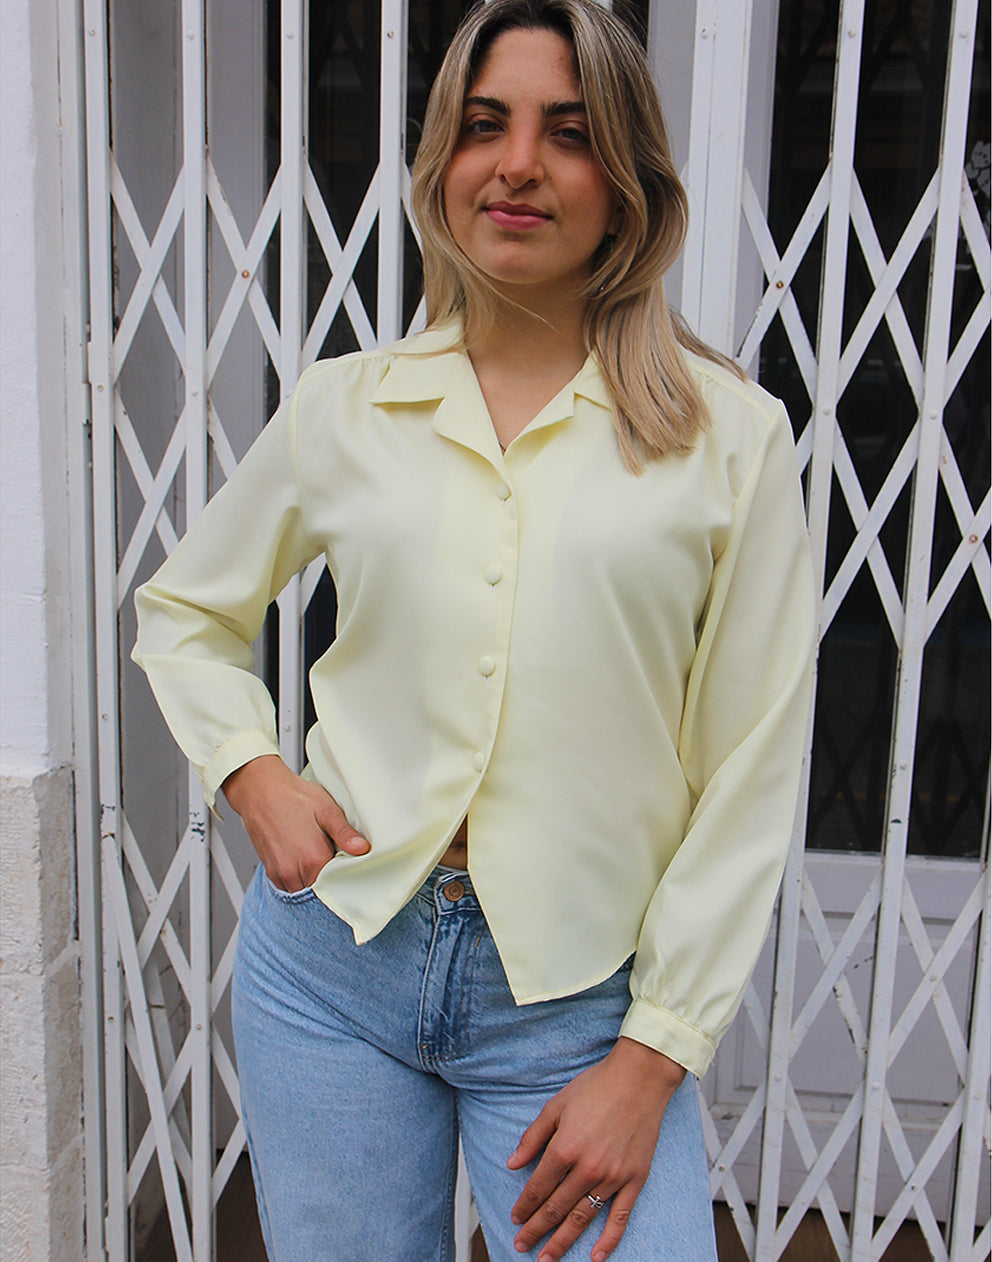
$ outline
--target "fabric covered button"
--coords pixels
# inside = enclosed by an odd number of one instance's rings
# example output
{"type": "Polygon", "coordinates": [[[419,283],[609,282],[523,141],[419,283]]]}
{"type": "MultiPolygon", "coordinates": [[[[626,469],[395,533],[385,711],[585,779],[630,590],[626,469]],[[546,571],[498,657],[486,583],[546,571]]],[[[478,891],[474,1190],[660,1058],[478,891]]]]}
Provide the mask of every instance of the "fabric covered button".
{"type": "Polygon", "coordinates": [[[462,882],[455,880],[444,886],[443,893],[446,899],[451,902],[456,902],[462,898],[465,893],[465,888],[462,882]]]}
{"type": "Polygon", "coordinates": [[[484,577],[487,583],[494,586],[501,581],[503,575],[502,568],[497,565],[491,565],[485,570],[484,577]]]}
{"type": "Polygon", "coordinates": [[[482,772],[485,766],[485,755],[480,751],[473,756],[472,763],[473,767],[476,772],[482,772]]]}
{"type": "Polygon", "coordinates": [[[493,658],[489,656],[483,656],[478,660],[477,667],[479,673],[485,677],[491,676],[495,670],[495,663],[493,658]]]}
{"type": "Polygon", "coordinates": [[[511,488],[505,483],[501,482],[497,488],[497,494],[500,499],[505,501],[511,496],[511,488]]]}

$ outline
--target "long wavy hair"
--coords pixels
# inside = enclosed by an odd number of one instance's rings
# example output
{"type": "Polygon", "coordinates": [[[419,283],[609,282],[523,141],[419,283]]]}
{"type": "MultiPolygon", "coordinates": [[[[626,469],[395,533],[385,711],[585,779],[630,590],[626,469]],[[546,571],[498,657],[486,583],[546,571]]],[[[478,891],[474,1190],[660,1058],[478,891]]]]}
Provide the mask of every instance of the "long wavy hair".
{"type": "Polygon", "coordinates": [[[498,36],[515,29],[551,30],[565,38],[573,50],[593,151],[612,188],[623,220],[617,233],[604,239],[591,260],[584,331],[587,348],[595,353],[612,398],[620,452],[627,467],[637,473],[646,461],[691,448],[709,422],[709,414],[683,353],[683,348],[744,375],[737,365],[702,342],[668,306],[661,281],[682,247],[687,227],[687,198],[673,162],[660,103],[644,51],[623,21],[594,0],[492,0],[474,6],[457,29],[431,91],[412,177],[412,208],[421,233],[428,324],[436,324],[455,316],[484,322],[494,317],[501,302],[490,280],[457,245],[446,219],[443,188],[446,170],[461,134],[464,98],[498,36]]]}

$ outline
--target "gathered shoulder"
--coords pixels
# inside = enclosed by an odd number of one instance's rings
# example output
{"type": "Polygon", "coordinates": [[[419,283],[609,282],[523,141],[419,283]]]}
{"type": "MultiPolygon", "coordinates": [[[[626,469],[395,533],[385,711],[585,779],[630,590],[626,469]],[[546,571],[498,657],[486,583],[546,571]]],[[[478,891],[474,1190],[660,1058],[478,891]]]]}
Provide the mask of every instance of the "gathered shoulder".
{"type": "Polygon", "coordinates": [[[709,457],[726,470],[730,485],[736,495],[770,443],[776,447],[793,445],[792,429],[783,402],[750,378],[743,379],[727,367],[691,352],[685,352],[688,365],[696,381],[709,414],[710,424],[702,440],[709,457]]]}
{"type": "Polygon", "coordinates": [[[430,328],[384,346],[350,352],[333,358],[317,360],[301,373],[297,389],[302,394],[308,394],[313,387],[318,393],[328,391],[333,393],[339,390],[375,392],[394,364],[401,360],[417,361],[460,348],[460,325],[449,324],[430,328]]]}
{"type": "Polygon", "coordinates": [[[767,426],[785,410],[782,402],[749,377],[743,379],[719,362],[706,359],[692,352],[684,351],[686,360],[711,413],[713,424],[718,427],[725,417],[749,415],[758,426],[767,426]]]}
{"type": "Polygon", "coordinates": [[[403,343],[351,352],[333,358],[319,359],[306,368],[300,376],[297,389],[304,390],[313,385],[331,386],[337,381],[353,383],[364,377],[376,383],[385,375],[397,349],[403,343]]]}

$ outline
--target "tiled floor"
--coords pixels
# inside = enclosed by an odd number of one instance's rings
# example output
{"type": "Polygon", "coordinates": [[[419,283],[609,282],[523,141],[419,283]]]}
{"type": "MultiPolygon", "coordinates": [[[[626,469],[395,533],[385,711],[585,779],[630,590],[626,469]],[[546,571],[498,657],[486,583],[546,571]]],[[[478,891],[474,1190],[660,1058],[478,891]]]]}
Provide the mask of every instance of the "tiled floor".
{"type": "MultiPolygon", "coordinates": [[[[255,1209],[249,1163],[242,1157],[221,1197],[218,1209],[217,1238],[217,1262],[266,1262],[255,1209]]],[[[837,1262],[837,1256],[824,1223],[818,1214],[809,1213],[782,1255],[782,1262],[837,1262]]],[[[931,1262],[932,1255],[915,1223],[905,1223],[900,1229],[880,1262],[931,1262]]],[[[715,1207],[715,1215],[720,1262],[748,1262],[726,1205],[720,1204],[715,1207]]],[[[176,1262],[167,1222],[163,1215],[139,1257],[139,1262],[176,1262]]],[[[488,1256],[481,1239],[476,1239],[471,1262],[488,1262],[488,1256]]],[[[408,1262],[404,1259],[383,1259],[382,1262],[408,1262]]]]}

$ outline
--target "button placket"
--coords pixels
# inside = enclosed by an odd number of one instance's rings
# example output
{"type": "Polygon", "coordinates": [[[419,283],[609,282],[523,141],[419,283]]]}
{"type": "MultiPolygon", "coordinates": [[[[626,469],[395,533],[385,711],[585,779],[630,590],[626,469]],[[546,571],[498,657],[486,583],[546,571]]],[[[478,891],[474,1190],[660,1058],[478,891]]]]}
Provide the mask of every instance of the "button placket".
{"type": "Polygon", "coordinates": [[[486,737],[484,742],[472,755],[471,764],[475,774],[480,775],[485,771],[498,724],[505,684],[505,665],[499,665],[507,651],[514,586],[513,578],[516,562],[516,508],[513,490],[507,481],[500,479],[495,488],[496,498],[507,507],[508,513],[498,510],[498,522],[491,523],[496,527],[495,547],[490,554],[491,559],[482,570],[482,579],[493,593],[496,604],[492,606],[492,623],[489,629],[489,638],[497,652],[484,654],[476,660],[476,672],[489,685],[485,692],[486,737]]]}

